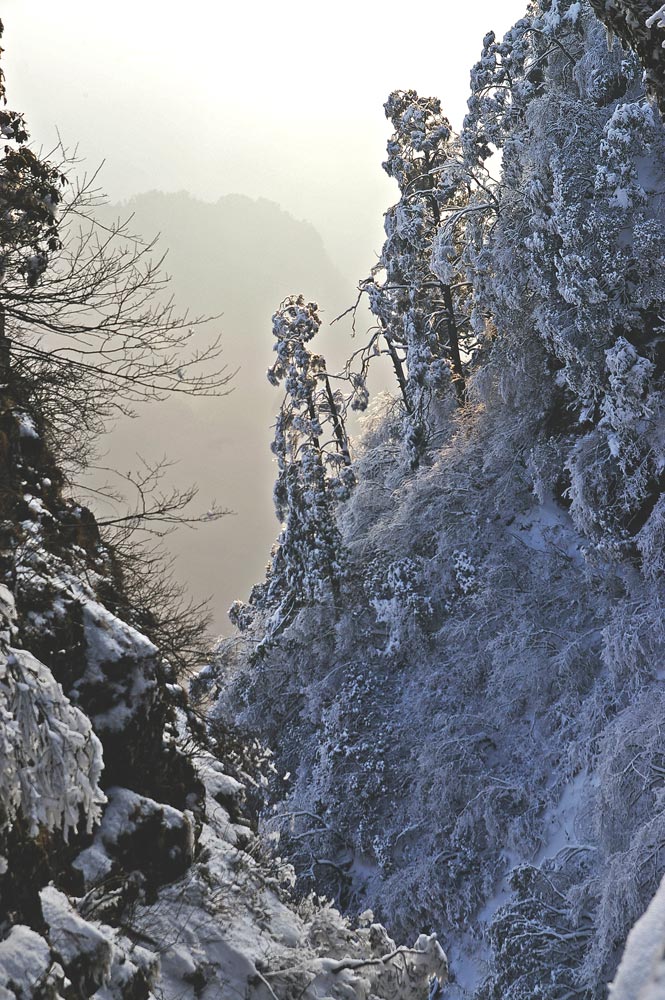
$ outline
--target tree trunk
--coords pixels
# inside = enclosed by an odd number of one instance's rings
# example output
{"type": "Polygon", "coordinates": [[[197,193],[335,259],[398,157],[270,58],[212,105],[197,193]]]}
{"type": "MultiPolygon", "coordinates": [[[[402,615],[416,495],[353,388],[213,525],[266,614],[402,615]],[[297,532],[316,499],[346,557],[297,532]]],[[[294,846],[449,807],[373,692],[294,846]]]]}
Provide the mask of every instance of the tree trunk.
{"type": "Polygon", "coordinates": [[[342,456],[346,465],[350,466],[351,462],[348,444],[348,439],[342,417],[336,404],[328,376],[324,374],[325,388],[333,424],[334,433],[342,456]]]}

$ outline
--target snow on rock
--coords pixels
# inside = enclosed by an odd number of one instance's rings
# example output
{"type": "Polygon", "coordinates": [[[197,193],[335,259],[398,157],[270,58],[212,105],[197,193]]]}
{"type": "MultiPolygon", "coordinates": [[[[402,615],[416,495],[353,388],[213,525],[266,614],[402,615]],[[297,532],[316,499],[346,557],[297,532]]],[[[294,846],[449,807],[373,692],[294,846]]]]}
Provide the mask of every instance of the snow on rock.
{"type": "Polygon", "coordinates": [[[12,927],[8,935],[0,944],[0,1000],[6,1000],[10,998],[18,1000],[31,1000],[35,995],[35,990],[38,984],[44,981],[52,962],[49,946],[43,938],[26,926],[18,924],[12,927]]]}
{"type": "Polygon", "coordinates": [[[665,878],[659,888],[645,913],[637,922],[629,934],[621,962],[613,982],[609,988],[609,1000],[665,1000],[665,878]]]}
{"type": "Polygon", "coordinates": [[[65,836],[78,829],[82,809],[88,833],[100,818],[105,798],[99,786],[103,764],[101,745],[88,718],[69,701],[49,670],[26,650],[0,646],[0,713],[3,723],[0,739],[0,792],[4,806],[4,826],[11,822],[19,810],[34,835],[43,827],[49,830],[61,829],[65,836]]]}
{"type": "Polygon", "coordinates": [[[243,789],[243,785],[236,779],[225,773],[222,763],[209,754],[204,754],[197,762],[197,772],[203,781],[210,796],[216,799],[236,799],[243,789]]]}
{"type": "Polygon", "coordinates": [[[89,996],[109,978],[113,946],[106,935],[77,915],[70,905],[67,897],[52,886],[47,886],[40,894],[43,915],[49,929],[48,934],[51,947],[76,990],[83,996],[89,996]]]}
{"type": "Polygon", "coordinates": [[[119,619],[98,602],[86,600],[83,611],[88,660],[92,668],[100,668],[109,663],[114,663],[129,656],[139,659],[155,655],[158,651],[151,641],[131,626],[119,619]]]}
{"type": "MultiPolygon", "coordinates": [[[[158,979],[160,966],[159,955],[116,933],[113,941],[111,966],[107,981],[94,993],[95,1000],[117,1000],[117,998],[132,998],[136,996],[153,998],[152,988],[158,979]]],[[[107,927],[103,929],[111,936],[113,932],[111,928],[107,927]]]]}
{"type": "Polygon", "coordinates": [[[248,829],[245,825],[233,822],[232,815],[237,816],[244,792],[244,787],[238,780],[227,774],[221,762],[217,760],[209,753],[202,751],[197,755],[195,766],[197,775],[205,787],[207,796],[207,815],[209,824],[221,838],[236,846],[247,837],[248,829]]]}
{"type": "Polygon", "coordinates": [[[108,698],[112,705],[102,711],[95,712],[93,716],[96,728],[100,730],[120,731],[149,705],[154,698],[156,688],[155,673],[156,648],[146,637],[111,613],[102,605],[95,601],[83,599],[81,603],[86,651],[86,671],[76,685],[76,689],[84,693],[100,685],[114,694],[108,698]]]}
{"type": "Polygon", "coordinates": [[[16,619],[16,611],[14,599],[12,592],[4,584],[0,584],[0,637],[3,637],[8,643],[10,635],[10,631],[14,624],[16,619]]]}
{"type": "Polygon", "coordinates": [[[112,872],[140,870],[149,881],[164,881],[179,876],[191,862],[195,844],[193,816],[124,788],[111,788],[108,793],[109,802],[91,845],[76,858],[73,864],[83,877],[86,889],[112,872]]]}

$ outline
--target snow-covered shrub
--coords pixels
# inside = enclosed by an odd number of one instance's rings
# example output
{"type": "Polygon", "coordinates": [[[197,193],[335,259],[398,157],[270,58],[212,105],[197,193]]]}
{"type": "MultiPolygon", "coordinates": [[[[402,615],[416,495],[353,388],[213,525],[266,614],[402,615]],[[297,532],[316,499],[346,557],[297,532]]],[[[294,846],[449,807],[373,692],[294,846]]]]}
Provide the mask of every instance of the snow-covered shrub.
{"type": "Polygon", "coordinates": [[[472,561],[467,552],[463,550],[456,550],[453,554],[453,561],[455,578],[458,586],[464,595],[468,594],[473,591],[476,585],[476,572],[472,561]]]}
{"type": "Polygon", "coordinates": [[[655,581],[662,579],[665,572],[665,496],[661,496],[656,503],[648,520],[637,535],[635,541],[642,560],[642,570],[646,578],[655,581]]]}
{"type": "Polygon", "coordinates": [[[663,598],[657,587],[646,594],[640,587],[634,596],[625,597],[621,592],[621,582],[615,578],[611,617],[604,626],[602,636],[602,657],[609,681],[620,705],[660,676],[665,655],[665,635],[663,631],[663,598]]]}

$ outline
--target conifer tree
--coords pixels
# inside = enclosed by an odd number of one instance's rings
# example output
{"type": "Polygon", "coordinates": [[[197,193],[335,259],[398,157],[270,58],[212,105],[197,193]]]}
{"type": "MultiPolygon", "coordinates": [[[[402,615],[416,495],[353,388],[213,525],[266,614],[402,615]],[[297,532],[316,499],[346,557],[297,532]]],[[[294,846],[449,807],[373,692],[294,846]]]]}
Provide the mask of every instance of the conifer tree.
{"type": "Polygon", "coordinates": [[[283,384],[286,391],[276,422],[272,450],[277,459],[278,473],[274,493],[275,510],[282,526],[265,583],[254,589],[249,606],[236,602],[230,612],[232,621],[243,629],[253,620],[253,608],[267,610],[271,615],[265,638],[275,638],[289,623],[300,606],[338,597],[342,570],[342,543],[335,516],[336,502],[347,498],[354,483],[345,419],[347,402],[341,392],[333,390],[323,356],[311,352],[308,345],[321,326],[317,303],[308,302],[301,296],[287,297],[273,317],[276,359],[266,375],[275,387],[283,384]]]}
{"type": "Polygon", "coordinates": [[[387,146],[388,157],[383,167],[398,183],[401,198],[385,215],[386,239],[380,259],[362,288],[369,294],[370,308],[376,317],[396,374],[409,420],[409,446],[414,466],[425,446],[428,433],[428,413],[433,397],[444,397],[452,385],[458,403],[464,402],[469,344],[466,338],[467,319],[460,314],[453,289],[456,281],[442,282],[431,270],[430,263],[433,241],[445,211],[464,203],[465,193],[464,179],[457,167],[455,141],[438,99],[420,97],[414,90],[392,92],[384,108],[395,130],[387,146]]]}
{"type": "MultiPolygon", "coordinates": [[[[665,236],[658,212],[663,180],[663,130],[656,111],[645,101],[641,69],[634,55],[618,50],[609,53],[603,31],[589,11],[568,0],[543,5],[516,24],[501,42],[486,35],[482,57],[472,74],[473,93],[462,139],[467,159],[487,160],[493,146],[503,152],[500,214],[466,256],[475,267],[474,292],[477,310],[490,314],[500,333],[494,352],[495,363],[502,366],[502,391],[544,424],[559,456],[557,473],[549,472],[549,487],[571,506],[579,527],[604,544],[624,543],[643,527],[661,492],[662,447],[659,432],[663,404],[657,386],[663,371],[663,321],[665,236]]],[[[537,446],[530,459],[543,469],[537,446]]]]}

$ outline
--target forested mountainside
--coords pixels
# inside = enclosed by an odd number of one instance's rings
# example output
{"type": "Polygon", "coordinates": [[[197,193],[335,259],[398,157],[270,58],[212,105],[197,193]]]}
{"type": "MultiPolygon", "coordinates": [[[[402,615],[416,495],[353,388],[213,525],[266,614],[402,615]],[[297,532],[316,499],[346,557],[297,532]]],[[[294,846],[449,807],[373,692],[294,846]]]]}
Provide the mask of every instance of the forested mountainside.
{"type": "MultiPolygon", "coordinates": [[[[631,926],[643,914],[665,874],[663,588],[665,525],[665,133],[661,116],[664,14],[635,4],[598,5],[579,0],[535,1],[502,41],[488,33],[472,75],[469,110],[460,136],[453,133],[438,100],[399,90],[385,104],[393,130],[384,167],[399,186],[399,201],[387,211],[382,258],[360,287],[377,321],[338,383],[310,347],[321,323],[316,304],[301,296],[285,300],[274,318],[276,359],[268,378],[285,392],[272,446],[279,467],[274,499],[282,527],[265,580],[231,610],[238,633],[222,643],[197,685],[197,697],[218,717],[243,722],[275,751],[274,814],[263,821],[295,866],[301,890],[325,890],[351,915],[370,907],[396,936],[436,931],[452,964],[447,997],[568,1000],[606,997],[631,926]],[[380,356],[395,369],[395,394],[368,401],[363,378],[380,356]],[[348,408],[366,409],[363,438],[349,443],[344,420],[348,408]]],[[[632,936],[612,997],[664,997],[661,957],[665,946],[660,896],[632,936]]]]}
{"type": "Polygon", "coordinates": [[[195,345],[196,328],[159,298],[163,284],[146,248],[121,229],[94,224],[95,192],[61,165],[44,161],[32,151],[23,115],[8,109],[0,71],[0,129],[6,144],[0,160],[0,820],[0,997],[4,1000],[180,1000],[186,998],[389,998],[409,1000],[440,992],[447,975],[446,958],[434,935],[418,934],[413,947],[399,947],[368,912],[356,930],[325,900],[315,895],[295,903],[289,889],[294,873],[256,835],[256,812],[267,759],[255,741],[241,742],[230,729],[193,714],[178,676],[201,629],[195,609],[179,606],[161,566],[139,542],[141,527],[162,528],[182,513],[187,492],[159,493],[149,481],[142,484],[143,509],[122,516],[120,534],[70,497],[106,420],[139,402],[179,393],[207,396],[225,390],[226,374],[215,367],[216,345],[195,345]]]}
{"type": "Polygon", "coordinates": [[[23,115],[1,108],[0,202],[0,998],[164,1000],[239,997],[259,1000],[596,999],[619,1000],[664,1000],[664,784],[663,588],[665,513],[665,132],[660,114],[665,10],[645,10],[642,0],[541,0],[501,39],[485,36],[461,135],[454,134],[437,99],[397,90],[384,107],[393,129],[384,166],[399,188],[380,259],[359,287],[377,322],[337,376],[310,347],[322,324],[318,306],[299,294],[284,300],[273,317],[275,360],[267,376],[284,395],[275,427],[275,505],[282,527],[264,580],[230,612],[238,629],[197,676],[190,705],[182,672],[198,649],[196,609],[180,609],[136,533],[179,517],[186,494],[143,492],[144,509],[127,514],[120,534],[70,497],[106,420],[143,400],[224,392],[215,343],[196,348],[197,329],[158,299],[161,285],[143,245],[91,221],[95,195],[31,152],[23,115]],[[370,400],[366,374],[381,358],[395,373],[395,393],[370,400]],[[362,440],[349,440],[346,417],[365,412],[362,440]]]}

